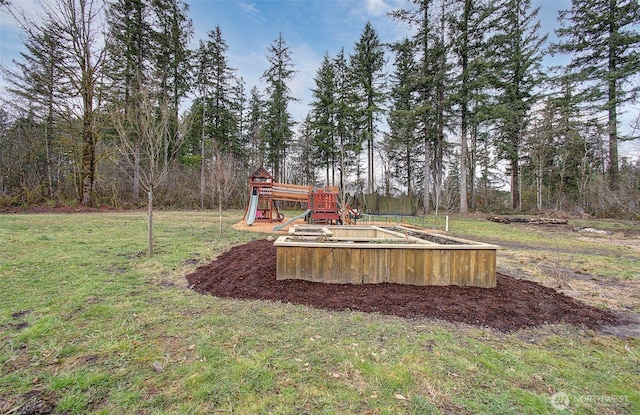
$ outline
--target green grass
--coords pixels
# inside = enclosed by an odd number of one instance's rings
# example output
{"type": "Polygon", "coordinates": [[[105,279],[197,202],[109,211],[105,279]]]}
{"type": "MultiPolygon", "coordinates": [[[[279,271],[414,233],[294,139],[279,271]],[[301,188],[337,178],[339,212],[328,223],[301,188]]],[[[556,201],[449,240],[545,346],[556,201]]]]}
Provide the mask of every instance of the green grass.
{"type": "MultiPolygon", "coordinates": [[[[144,212],[59,215],[0,215],[0,413],[16,412],[37,400],[55,413],[205,414],[220,413],[247,414],[539,414],[576,413],[595,414],[640,412],[640,341],[621,339],[573,327],[553,326],[507,334],[471,327],[424,320],[408,320],[366,313],[324,311],[296,305],[255,301],[240,301],[200,295],[188,289],[184,275],[199,265],[205,264],[230,247],[266,235],[237,232],[228,226],[240,219],[241,212],[226,212],[224,233],[218,233],[218,215],[208,212],[159,212],[155,214],[156,256],[146,258],[146,225],[144,212]],[[573,398],[567,411],[556,411],[549,399],[558,390],[573,398]],[[152,367],[155,361],[163,367],[159,374],[152,367]],[[596,397],[615,397],[614,403],[596,397]]],[[[519,229],[482,220],[455,218],[452,231],[480,240],[483,234],[502,241],[525,240],[523,253],[540,254],[545,235],[524,235],[519,229]]],[[[562,239],[557,245],[569,250],[571,241],[562,239]]]]}
{"type": "Polygon", "coordinates": [[[450,220],[450,232],[454,235],[462,236],[477,240],[494,243],[502,246],[502,261],[505,266],[522,267],[532,275],[541,275],[540,266],[544,268],[552,267],[568,269],[582,273],[602,277],[625,280],[640,281],[640,258],[638,253],[640,245],[636,242],[635,247],[629,246],[625,241],[621,241],[621,230],[640,230],[640,226],[634,221],[601,221],[570,220],[569,226],[541,227],[534,225],[529,226],[518,224],[497,224],[482,218],[476,218],[453,216],[450,220]],[[611,235],[602,235],[573,232],[570,228],[590,227],[611,232],[611,235]]]}

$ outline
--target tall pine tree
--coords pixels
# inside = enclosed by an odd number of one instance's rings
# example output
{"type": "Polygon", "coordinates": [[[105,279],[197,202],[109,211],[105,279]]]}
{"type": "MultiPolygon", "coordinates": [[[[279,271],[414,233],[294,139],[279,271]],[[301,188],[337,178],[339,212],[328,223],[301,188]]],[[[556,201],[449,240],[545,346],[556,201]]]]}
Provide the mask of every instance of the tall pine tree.
{"type": "Polygon", "coordinates": [[[368,21],[354,49],[354,53],[350,58],[350,65],[351,73],[354,79],[354,87],[356,88],[357,106],[362,118],[361,123],[362,139],[366,143],[367,153],[368,191],[373,193],[375,184],[374,153],[374,144],[379,117],[383,110],[385,78],[384,69],[385,61],[383,45],[381,44],[377,33],[373,28],[368,21]]]}
{"type": "Polygon", "coordinates": [[[496,110],[498,115],[498,131],[497,142],[500,156],[509,162],[511,193],[511,209],[521,209],[520,189],[520,160],[522,143],[529,119],[529,112],[536,98],[535,89],[541,82],[540,66],[542,57],[541,48],[546,38],[539,35],[540,25],[537,16],[539,8],[531,10],[531,0],[503,0],[499,5],[501,10],[500,29],[493,38],[490,45],[497,53],[497,61],[494,69],[497,75],[496,84],[499,94],[496,110]]]}
{"type": "Polygon", "coordinates": [[[407,188],[408,195],[412,196],[416,190],[422,161],[421,141],[416,131],[417,123],[414,111],[415,99],[413,88],[413,83],[415,75],[415,62],[413,58],[413,44],[408,38],[391,46],[395,54],[394,71],[390,78],[391,87],[390,92],[391,101],[388,116],[389,132],[386,136],[383,145],[387,153],[391,164],[392,176],[403,186],[407,188]]]}
{"type": "Polygon", "coordinates": [[[609,156],[608,171],[611,190],[619,189],[619,174],[618,143],[621,139],[618,130],[618,118],[620,106],[634,98],[640,90],[640,85],[629,82],[633,76],[637,76],[640,66],[640,3],[636,0],[573,0],[571,10],[560,11],[559,18],[562,27],[555,31],[561,42],[552,45],[551,50],[555,52],[570,54],[571,62],[567,65],[570,81],[582,90],[582,102],[607,113],[609,156]]]}
{"type": "Polygon", "coordinates": [[[313,100],[311,104],[311,114],[309,122],[309,129],[313,130],[314,142],[314,157],[308,161],[315,161],[315,164],[325,170],[325,177],[328,185],[330,176],[331,178],[337,151],[335,139],[337,134],[336,129],[337,96],[336,85],[336,75],[333,61],[326,52],[314,79],[315,86],[312,90],[313,100]]]}
{"type": "Polygon", "coordinates": [[[292,61],[290,48],[286,43],[281,34],[268,47],[269,53],[267,57],[270,66],[264,73],[262,77],[267,84],[266,117],[264,132],[267,145],[267,161],[272,165],[274,178],[278,180],[285,180],[285,163],[286,151],[293,135],[292,128],[294,123],[288,109],[288,104],[295,99],[291,94],[288,84],[293,78],[295,73],[292,61]]]}

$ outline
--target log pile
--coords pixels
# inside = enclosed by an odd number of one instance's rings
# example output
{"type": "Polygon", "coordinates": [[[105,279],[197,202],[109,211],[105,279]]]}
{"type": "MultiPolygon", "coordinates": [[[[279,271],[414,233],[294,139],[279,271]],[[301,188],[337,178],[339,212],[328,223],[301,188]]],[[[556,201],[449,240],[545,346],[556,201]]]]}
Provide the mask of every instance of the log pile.
{"type": "Polygon", "coordinates": [[[568,224],[568,219],[550,218],[537,217],[533,218],[522,218],[514,217],[514,218],[494,216],[489,216],[487,219],[494,222],[507,224],[514,223],[522,223],[536,225],[563,225],[568,224]]]}

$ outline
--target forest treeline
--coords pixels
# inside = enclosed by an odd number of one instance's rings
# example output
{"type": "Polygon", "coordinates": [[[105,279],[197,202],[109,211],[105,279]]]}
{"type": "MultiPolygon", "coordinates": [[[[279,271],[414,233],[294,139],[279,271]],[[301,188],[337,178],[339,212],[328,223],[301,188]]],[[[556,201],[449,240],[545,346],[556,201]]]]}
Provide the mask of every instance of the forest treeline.
{"type": "Polygon", "coordinates": [[[241,207],[246,204],[248,176],[263,165],[280,181],[293,184],[338,185],[348,194],[372,193],[417,196],[425,213],[433,209],[492,212],[562,210],[594,215],[638,218],[640,214],[640,158],[619,157],[619,143],[639,139],[640,117],[622,126],[622,110],[633,110],[640,87],[640,6],[637,0],[573,0],[570,9],[559,12],[558,42],[549,44],[530,0],[411,0],[388,17],[406,29],[407,37],[391,44],[382,43],[374,27],[368,22],[350,51],[325,55],[315,74],[298,73],[291,50],[281,33],[268,45],[261,85],[247,86],[241,73],[230,66],[228,46],[218,25],[192,49],[193,31],[188,5],[180,0],[45,0],[37,18],[22,11],[18,2],[0,0],[2,12],[10,14],[24,31],[24,51],[11,67],[2,68],[6,89],[0,110],[0,205],[27,205],[53,203],[131,207],[144,204],[152,191],[157,205],[175,208],[241,207]],[[294,120],[288,106],[296,99],[289,86],[296,76],[313,77],[312,100],[304,120],[294,120]],[[544,69],[542,59],[548,54],[563,56],[566,65],[544,69]]]}

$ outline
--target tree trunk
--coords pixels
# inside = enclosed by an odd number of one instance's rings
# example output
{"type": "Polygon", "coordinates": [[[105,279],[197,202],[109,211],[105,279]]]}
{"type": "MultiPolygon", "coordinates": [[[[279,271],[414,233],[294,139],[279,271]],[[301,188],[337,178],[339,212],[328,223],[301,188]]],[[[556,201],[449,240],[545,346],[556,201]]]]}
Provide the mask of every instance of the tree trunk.
{"type": "Polygon", "coordinates": [[[82,172],[82,202],[83,206],[93,206],[93,191],[95,171],[95,146],[92,132],[90,131],[91,123],[87,118],[89,118],[86,114],[85,117],[83,139],[83,149],[82,172]]]}
{"type": "MultiPolygon", "coordinates": [[[[616,26],[617,22],[610,18],[609,27],[608,64],[608,122],[609,144],[609,171],[610,187],[613,192],[619,189],[619,174],[618,158],[617,115],[617,88],[616,84],[617,80],[613,75],[616,71],[616,43],[619,34],[616,26]]],[[[612,0],[610,3],[610,16],[615,16],[616,1],[612,0]]]]}
{"type": "Polygon", "coordinates": [[[222,189],[218,188],[218,197],[219,217],[219,233],[222,234],[223,232],[223,228],[222,207],[222,203],[221,190],[222,189]]]}
{"type": "Polygon", "coordinates": [[[45,145],[46,165],[47,171],[48,193],[48,197],[53,198],[54,196],[53,183],[52,162],[52,147],[51,138],[52,124],[51,117],[48,117],[47,123],[45,127],[45,145]]]}
{"type": "Polygon", "coordinates": [[[202,123],[201,136],[201,153],[200,190],[200,201],[201,209],[204,209],[205,185],[205,123],[205,115],[206,101],[207,100],[203,99],[202,123]]]}
{"type": "Polygon", "coordinates": [[[617,121],[617,112],[615,102],[616,98],[615,81],[609,81],[609,100],[608,119],[609,127],[608,125],[609,139],[609,173],[610,187],[613,192],[619,189],[619,176],[618,153],[617,121]]]}
{"type": "MultiPolygon", "coordinates": [[[[460,167],[460,187],[459,191],[460,201],[460,205],[459,214],[468,214],[467,193],[467,154],[468,152],[467,135],[465,123],[467,122],[463,120],[463,125],[461,137],[460,167]]],[[[466,117],[466,112],[463,106],[463,117],[466,117]]]]}
{"type": "Polygon", "coordinates": [[[474,122],[471,127],[471,148],[469,160],[468,173],[468,184],[470,184],[469,188],[470,192],[471,208],[474,212],[476,209],[476,174],[477,152],[477,130],[478,128],[476,123],[474,122]]]}
{"type": "Polygon", "coordinates": [[[518,207],[520,199],[519,184],[519,166],[518,159],[519,158],[515,157],[511,159],[511,184],[510,182],[511,190],[511,208],[515,211],[518,207]]]}
{"type": "Polygon", "coordinates": [[[425,154],[424,165],[424,182],[423,205],[424,213],[425,215],[430,213],[430,191],[431,169],[431,151],[430,144],[428,138],[425,138],[424,145],[425,154]]]}
{"type": "Polygon", "coordinates": [[[151,188],[148,192],[148,256],[152,258],[154,254],[153,233],[153,191],[151,188]]]}
{"type": "Polygon", "coordinates": [[[134,203],[138,203],[140,195],[140,145],[137,135],[136,138],[136,142],[134,145],[134,155],[133,178],[133,193],[134,203]]]}

